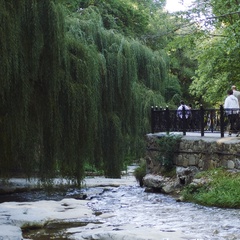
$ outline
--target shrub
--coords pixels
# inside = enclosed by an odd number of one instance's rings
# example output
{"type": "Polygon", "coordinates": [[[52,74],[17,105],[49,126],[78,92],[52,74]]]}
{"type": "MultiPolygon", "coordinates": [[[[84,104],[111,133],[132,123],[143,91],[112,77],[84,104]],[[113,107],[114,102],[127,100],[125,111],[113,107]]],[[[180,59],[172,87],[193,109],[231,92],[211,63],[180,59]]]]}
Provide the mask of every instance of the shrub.
{"type": "Polygon", "coordinates": [[[143,179],[146,174],[146,161],[142,161],[139,166],[139,167],[136,168],[134,172],[134,175],[140,186],[143,187],[143,179]]]}

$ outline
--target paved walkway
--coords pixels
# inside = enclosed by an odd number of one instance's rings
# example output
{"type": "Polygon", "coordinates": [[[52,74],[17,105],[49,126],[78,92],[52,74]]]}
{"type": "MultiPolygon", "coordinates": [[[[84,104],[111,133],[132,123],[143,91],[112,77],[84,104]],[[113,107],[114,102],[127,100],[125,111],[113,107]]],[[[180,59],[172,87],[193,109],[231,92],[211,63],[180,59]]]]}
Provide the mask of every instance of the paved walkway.
{"type": "MultiPolygon", "coordinates": [[[[183,136],[183,139],[194,140],[200,140],[200,139],[204,141],[213,141],[229,143],[236,142],[240,142],[240,137],[236,137],[236,134],[232,134],[232,136],[230,137],[228,137],[228,133],[226,132],[222,138],[220,132],[215,132],[213,133],[209,132],[205,132],[203,137],[200,132],[186,132],[186,134],[184,137],[182,132],[170,132],[169,134],[179,135],[183,136]]],[[[166,134],[166,132],[157,132],[159,133],[149,134],[147,135],[150,136],[152,135],[155,136],[165,136],[166,134]]]]}

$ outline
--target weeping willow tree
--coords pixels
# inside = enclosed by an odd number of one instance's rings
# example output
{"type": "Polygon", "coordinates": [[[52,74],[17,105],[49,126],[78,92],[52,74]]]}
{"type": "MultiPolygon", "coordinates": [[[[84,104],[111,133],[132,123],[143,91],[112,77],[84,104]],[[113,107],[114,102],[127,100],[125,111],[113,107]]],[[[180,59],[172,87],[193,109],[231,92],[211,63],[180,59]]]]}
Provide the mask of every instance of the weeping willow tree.
{"type": "MultiPolygon", "coordinates": [[[[95,46],[97,50],[96,56],[99,60],[99,66],[96,65],[99,75],[94,78],[99,85],[95,83],[95,86],[99,86],[96,95],[100,98],[96,102],[96,110],[98,113],[95,142],[93,147],[96,151],[91,163],[98,166],[103,164],[106,176],[113,177],[119,177],[123,163],[123,159],[129,154],[135,155],[143,152],[145,148],[143,136],[150,131],[149,115],[150,106],[157,102],[164,105],[165,101],[164,98],[167,81],[167,57],[161,52],[155,52],[145,46],[138,41],[124,37],[113,30],[108,30],[104,28],[101,16],[95,9],[89,7],[81,12],[70,16],[67,21],[68,31],[68,36],[73,37],[76,42],[82,41],[90,49],[91,46],[95,46]]],[[[94,67],[90,69],[94,72],[94,67]]]]}
{"type": "MultiPolygon", "coordinates": [[[[70,122],[78,110],[70,105],[78,100],[71,90],[70,82],[65,82],[67,74],[65,70],[68,63],[64,32],[63,16],[54,2],[49,0],[37,1],[32,0],[10,1],[1,0],[1,29],[2,33],[0,38],[2,71],[0,79],[1,83],[1,89],[0,94],[2,102],[1,107],[1,163],[0,171],[1,176],[8,176],[15,172],[24,173],[29,177],[36,174],[44,179],[54,176],[68,149],[66,145],[62,149],[62,142],[67,130],[64,115],[65,117],[66,103],[70,122]],[[61,106],[62,97],[66,97],[69,101],[61,106]]],[[[72,162],[79,167],[74,169],[74,173],[70,172],[77,177],[80,177],[81,165],[79,159],[72,162]]],[[[72,155],[76,156],[79,150],[72,155]]]]}
{"type": "Polygon", "coordinates": [[[0,108],[0,126],[1,130],[0,141],[1,154],[0,177],[9,177],[17,173],[23,173],[28,177],[35,175],[40,177],[44,180],[57,176],[75,179],[79,184],[84,175],[84,166],[86,162],[103,169],[106,177],[120,177],[125,157],[129,155],[138,156],[144,151],[144,135],[150,131],[149,115],[150,111],[150,106],[156,103],[165,104],[165,90],[167,83],[167,58],[162,52],[155,52],[143,45],[139,41],[127,38],[113,30],[108,30],[103,26],[102,17],[96,9],[90,7],[81,12],[71,14],[56,1],[52,0],[0,0],[0,26],[1,30],[0,43],[2,70],[0,74],[0,95],[1,99],[0,108]]]}

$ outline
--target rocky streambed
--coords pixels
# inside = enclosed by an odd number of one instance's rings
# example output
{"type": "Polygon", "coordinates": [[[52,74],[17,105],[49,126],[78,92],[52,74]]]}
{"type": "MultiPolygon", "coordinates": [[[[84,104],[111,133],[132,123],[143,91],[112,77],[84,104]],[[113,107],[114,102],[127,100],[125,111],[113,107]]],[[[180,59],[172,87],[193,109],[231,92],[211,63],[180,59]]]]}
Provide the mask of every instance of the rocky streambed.
{"type": "Polygon", "coordinates": [[[125,176],[120,179],[109,179],[98,177],[86,179],[84,188],[80,190],[72,188],[57,194],[50,195],[45,192],[33,191],[20,194],[17,202],[12,199],[9,201],[3,201],[0,205],[0,239],[18,240],[23,239],[43,240],[48,239],[83,239],[92,240],[97,239],[108,240],[112,239],[117,240],[177,240],[181,239],[202,240],[208,239],[215,240],[231,240],[240,239],[240,209],[222,209],[205,207],[190,203],[177,202],[175,198],[165,194],[150,193],[146,192],[144,188],[140,188],[132,175],[125,176]]]}

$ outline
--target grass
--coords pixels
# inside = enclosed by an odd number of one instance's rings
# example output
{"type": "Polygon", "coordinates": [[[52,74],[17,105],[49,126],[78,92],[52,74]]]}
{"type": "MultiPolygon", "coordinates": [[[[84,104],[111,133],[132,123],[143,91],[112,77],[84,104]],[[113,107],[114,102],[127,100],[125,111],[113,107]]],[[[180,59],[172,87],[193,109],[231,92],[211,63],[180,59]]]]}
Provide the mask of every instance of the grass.
{"type": "Polygon", "coordinates": [[[139,166],[139,167],[136,168],[134,172],[134,175],[137,181],[142,188],[143,184],[143,179],[146,174],[146,162],[144,161],[142,161],[139,166]]]}
{"type": "Polygon", "coordinates": [[[240,172],[230,172],[220,168],[221,169],[216,169],[200,173],[199,177],[204,179],[208,179],[207,183],[196,186],[191,184],[184,188],[182,195],[186,201],[191,201],[203,205],[208,206],[212,206],[224,208],[240,208],[240,172]]]}

